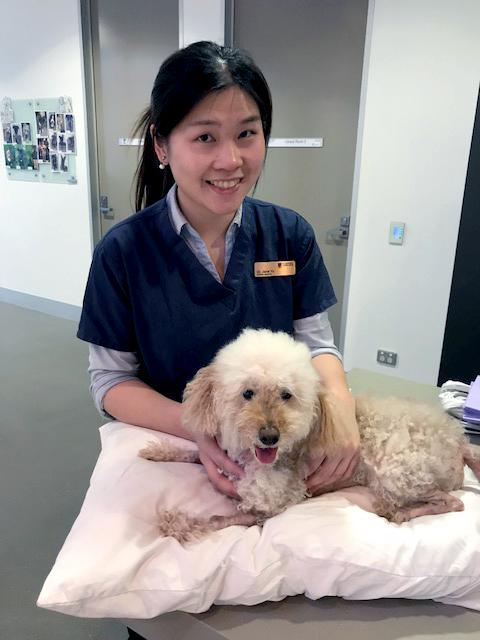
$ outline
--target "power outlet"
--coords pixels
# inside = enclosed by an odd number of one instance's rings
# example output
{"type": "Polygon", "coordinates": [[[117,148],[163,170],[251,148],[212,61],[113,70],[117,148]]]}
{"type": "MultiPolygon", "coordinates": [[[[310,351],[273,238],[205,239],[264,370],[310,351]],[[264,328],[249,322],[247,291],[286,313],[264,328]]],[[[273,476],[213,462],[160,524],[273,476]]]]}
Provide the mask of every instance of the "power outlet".
{"type": "Polygon", "coordinates": [[[377,350],[377,362],[385,365],[394,367],[397,363],[397,359],[398,355],[397,353],[384,350],[377,350]]]}

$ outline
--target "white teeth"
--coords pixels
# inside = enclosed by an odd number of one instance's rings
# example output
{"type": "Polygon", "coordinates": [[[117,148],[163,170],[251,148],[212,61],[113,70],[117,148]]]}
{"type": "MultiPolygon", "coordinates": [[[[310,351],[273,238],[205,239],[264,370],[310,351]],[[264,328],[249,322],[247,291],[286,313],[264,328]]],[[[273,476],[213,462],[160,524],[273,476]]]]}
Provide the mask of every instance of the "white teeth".
{"type": "Polygon", "coordinates": [[[224,189],[228,189],[233,187],[237,185],[240,181],[240,179],[234,179],[236,180],[214,181],[207,181],[211,184],[219,188],[224,189]]]}

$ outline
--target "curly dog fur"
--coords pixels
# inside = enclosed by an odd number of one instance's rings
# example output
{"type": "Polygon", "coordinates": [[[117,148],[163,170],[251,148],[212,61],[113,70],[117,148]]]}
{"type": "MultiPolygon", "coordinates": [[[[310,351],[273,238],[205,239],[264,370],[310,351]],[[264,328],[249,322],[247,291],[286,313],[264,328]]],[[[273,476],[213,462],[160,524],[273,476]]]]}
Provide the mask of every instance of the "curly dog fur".
{"type": "MultiPolygon", "coordinates": [[[[247,329],[237,339],[220,350],[210,365],[200,370],[185,389],[183,420],[189,431],[213,435],[229,456],[244,467],[246,477],[235,481],[240,500],[235,516],[215,516],[209,519],[191,518],[183,512],[164,512],[159,525],[161,535],[174,537],[183,542],[199,538],[211,531],[235,524],[247,525],[258,524],[309,497],[304,481],[309,453],[316,449],[330,453],[343,443],[341,428],[333,421],[331,408],[312,363],[308,348],[285,333],[247,329]]],[[[447,492],[461,488],[466,463],[480,479],[480,455],[467,441],[459,424],[439,409],[398,398],[356,397],[356,414],[361,436],[361,459],[350,482],[341,486],[363,485],[369,487],[375,497],[374,508],[377,514],[397,523],[422,515],[462,510],[463,502],[447,492]]],[[[196,462],[197,456],[151,443],[138,454],[150,460],[196,462]]]]}

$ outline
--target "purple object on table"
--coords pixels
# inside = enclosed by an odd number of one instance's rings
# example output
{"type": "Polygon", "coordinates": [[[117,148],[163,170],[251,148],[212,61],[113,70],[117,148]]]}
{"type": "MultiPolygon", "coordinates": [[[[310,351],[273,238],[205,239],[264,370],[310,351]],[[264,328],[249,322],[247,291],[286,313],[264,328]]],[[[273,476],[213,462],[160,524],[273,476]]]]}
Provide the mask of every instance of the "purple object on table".
{"type": "Polygon", "coordinates": [[[479,374],[470,386],[469,392],[464,406],[463,419],[468,422],[476,424],[480,424],[480,376],[479,374]]]}

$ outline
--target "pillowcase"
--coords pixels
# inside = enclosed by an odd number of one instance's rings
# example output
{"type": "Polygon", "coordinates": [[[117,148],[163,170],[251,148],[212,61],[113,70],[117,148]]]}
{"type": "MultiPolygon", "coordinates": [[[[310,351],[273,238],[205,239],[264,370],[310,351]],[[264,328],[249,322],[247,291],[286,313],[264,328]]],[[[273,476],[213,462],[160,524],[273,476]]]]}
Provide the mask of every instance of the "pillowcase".
{"type": "Polygon", "coordinates": [[[464,488],[454,493],[466,504],[463,512],[421,517],[397,526],[370,512],[373,498],[365,487],[345,489],[306,501],[267,521],[263,528],[234,526],[211,534],[200,541],[183,546],[172,538],[159,538],[157,526],[159,512],[166,509],[180,509],[199,516],[234,513],[236,504],[213,489],[201,464],[150,462],[136,455],[150,440],[166,441],[190,450],[196,445],[179,438],[114,421],[100,428],[102,447],[83,506],[40,593],[37,605],[66,614],[84,617],[151,618],[169,611],[204,612],[214,603],[252,605],[269,600],[278,601],[289,595],[304,594],[312,600],[331,595],[351,599],[401,598],[428,599],[480,610],[480,486],[468,468],[464,488]]]}

